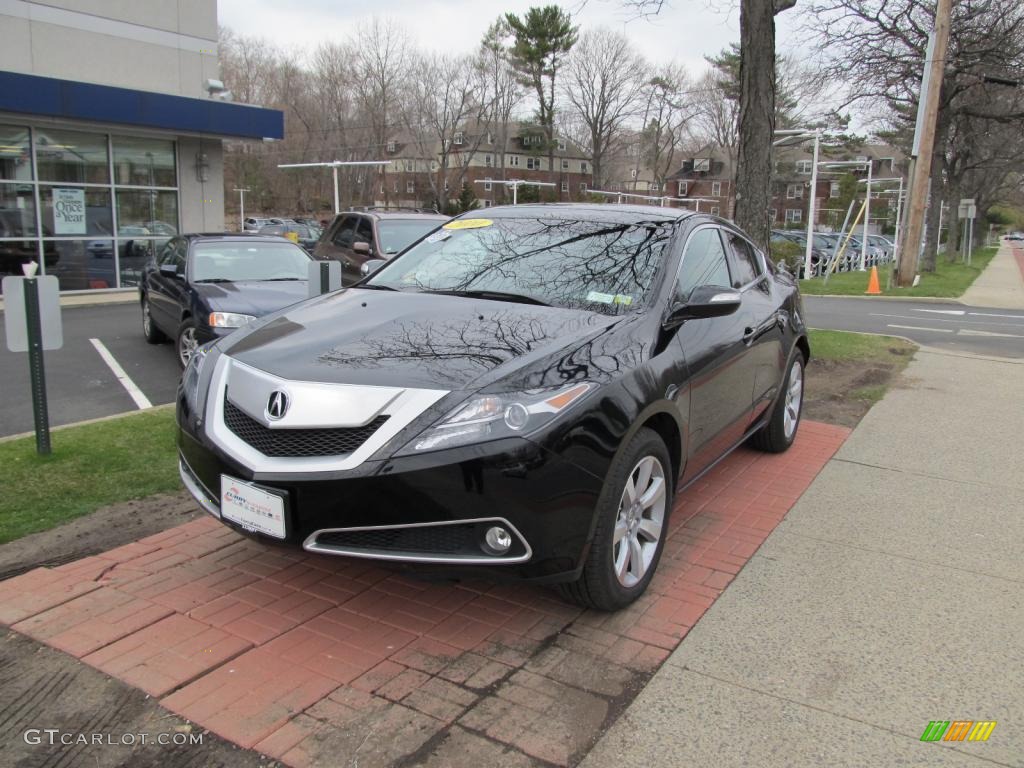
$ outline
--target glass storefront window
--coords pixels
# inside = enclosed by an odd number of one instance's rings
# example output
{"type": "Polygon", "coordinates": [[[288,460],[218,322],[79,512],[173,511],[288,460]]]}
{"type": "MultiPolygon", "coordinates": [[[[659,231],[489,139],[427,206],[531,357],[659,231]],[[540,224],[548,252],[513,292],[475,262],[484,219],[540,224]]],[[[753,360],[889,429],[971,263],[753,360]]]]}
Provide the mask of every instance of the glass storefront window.
{"type": "Polygon", "coordinates": [[[124,228],[145,229],[145,232],[131,231],[129,235],[144,235],[171,236],[178,233],[178,218],[177,193],[172,191],[124,189],[116,191],[117,213],[119,236],[123,235],[124,228]]]}
{"type": "Polygon", "coordinates": [[[40,185],[43,237],[84,235],[110,237],[113,233],[110,193],[109,189],[40,185]]]}
{"type": "Polygon", "coordinates": [[[55,263],[47,266],[47,273],[58,276],[60,290],[65,291],[70,290],[103,289],[116,287],[114,251],[114,242],[109,239],[91,239],[68,241],[44,241],[45,251],[53,253],[55,263]]]}
{"type": "Polygon", "coordinates": [[[176,187],[176,177],[174,143],[168,140],[120,137],[112,138],[115,184],[152,187],[176,187]]]}
{"type": "Polygon", "coordinates": [[[76,183],[110,183],[106,135],[53,129],[47,127],[34,129],[34,138],[39,180],[76,183]]]}
{"type": "Polygon", "coordinates": [[[26,127],[5,125],[0,125],[0,179],[32,181],[31,156],[29,141],[29,132],[26,127]]]}
{"type": "Polygon", "coordinates": [[[32,184],[0,183],[0,239],[7,238],[34,237],[36,233],[35,203],[32,184]]]}
{"type": "Polygon", "coordinates": [[[149,259],[154,257],[168,241],[168,239],[148,240],[137,240],[125,239],[123,235],[118,241],[120,283],[121,287],[137,286],[140,281],[142,269],[149,259]]]}

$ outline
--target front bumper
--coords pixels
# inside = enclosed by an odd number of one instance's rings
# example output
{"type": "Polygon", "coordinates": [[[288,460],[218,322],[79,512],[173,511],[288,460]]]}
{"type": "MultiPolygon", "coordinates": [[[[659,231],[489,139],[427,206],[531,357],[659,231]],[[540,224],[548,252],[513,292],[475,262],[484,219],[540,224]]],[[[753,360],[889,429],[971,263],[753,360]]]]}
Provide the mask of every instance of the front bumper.
{"type": "Polygon", "coordinates": [[[331,480],[293,473],[254,473],[195,432],[182,427],[179,413],[178,442],[183,482],[204,509],[220,518],[221,475],[238,478],[285,497],[286,537],[283,541],[243,530],[230,521],[222,521],[244,534],[269,543],[285,544],[313,551],[400,562],[446,576],[481,575],[548,581],[573,579],[585,562],[602,482],[598,476],[527,440],[517,438],[416,456],[364,462],[350,472],[332,474],[331,480]],[[482,541],[482,532],[494,524],[512,531],[514,544],[504,558],[482,548],[471,558],[465,550],[450,557],[453,538],[461,541],[462,550],[482,541]],[[431,540],[438,543],[433,557],[421,556],[431,540]],[[401,551],[401,540],[416,541],[415,550],[401,551]],[[382,540],[400,548],[382,552],[379,545],[382,540]]]}

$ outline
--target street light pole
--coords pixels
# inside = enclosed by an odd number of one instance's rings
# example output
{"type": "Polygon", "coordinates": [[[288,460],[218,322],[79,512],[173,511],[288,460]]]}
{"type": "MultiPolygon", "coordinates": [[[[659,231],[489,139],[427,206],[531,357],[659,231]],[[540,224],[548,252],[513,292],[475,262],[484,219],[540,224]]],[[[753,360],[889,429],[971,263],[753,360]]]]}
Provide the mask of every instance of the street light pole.
{"type": "Polygon", "coordinates": [[[870,214],[871,191],[873,163],[872,158],[869,156],[867,160],[868,176],[866,188],[864,231],[862,241],[860,271],[866,271],[866,256],[869,230],[868,230],[870,214]]]}
{"type": "Polygon", "coordinates": [[[805,252],[805,263],[804,276],[807,280],[811,277],[812,263],[812,249],[816,210],[816,195],[819,155],[820,131],[816,129],[814,133],[813,156],[809,204],[808,209],[808,228],[805,252]]]}
{"type": "Polygon", "coordinates": [[[341,167],[358,166],[379,166],[390,165],[392,161],[388,160],[378,161],[340,161],[336,160],[327,162],[288,164],[279,164],[277,168],[298,168],[321,167],[331,167],[333,171],[334,214],[340,213],[339,183],[338,176],[338,169],[341,167]]]}
{"type": "Polygon", "coordinates": [[[244,201],[244,197],[245,193],[251,191],[249,188],[235,188],[233,191],[240,193],[240,231],[244,231],[245,216],[244,201]]]}

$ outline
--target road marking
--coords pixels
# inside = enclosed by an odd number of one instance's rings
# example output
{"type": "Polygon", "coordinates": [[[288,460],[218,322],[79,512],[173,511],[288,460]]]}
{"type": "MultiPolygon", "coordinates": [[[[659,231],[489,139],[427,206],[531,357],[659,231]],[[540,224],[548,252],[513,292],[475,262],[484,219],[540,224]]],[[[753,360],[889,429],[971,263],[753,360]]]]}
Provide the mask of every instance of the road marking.
{"type": "Polygon", "coordinates": [[[151,402],[131,379],[99,339],[91,338],[90,341],[101,357],[136,404],[139,409],[147,409],[152,407],[151,402]]]}
{"type": "Polygon", "coordinates": [[[933,332],[940,333],[954,333],[954,329],[942,329],[926,327],[892,324],[888,324],[887,327],[892,328],[933,332]]]}
{"type": "Polygon", "coordinates": [[[912,309],[911,311],[939,314],[954,315],[961,316],[967,313],[965,310],[947,310],[925,309],[912,309]]]}
{"type": "Polygon", "coordinates": [[[928,319],[933,322],[948,324],[965,325],[963,324],[990,326],[999,326],[1011,328],[1016,328],[1020,326],[1015,323],[979,320],[971,320],[959,318],[955,319],[943,318],[936,317],[932,318],[923,318],[916,316],[910,316],[898,314],[876,313],[869,313],[868,317],[893,318],[900,319],[921,320],[928,319]]]}
{"type": "Polygon", "coordinates": [[[1012,318],[1024,322],[1024,315],[1017,315],[994,313],[972,312],[967,313],[973,316],[993,317],[1012,318]]]}
{"type": "Polygon", "coordinates": [[[1016,334],[993,332],[984,331],[969,329],[962,329],[958,331],[958,335],[978,336],[989,337],[999,337],[1024,338],[1024,335],[1016,334]]]}

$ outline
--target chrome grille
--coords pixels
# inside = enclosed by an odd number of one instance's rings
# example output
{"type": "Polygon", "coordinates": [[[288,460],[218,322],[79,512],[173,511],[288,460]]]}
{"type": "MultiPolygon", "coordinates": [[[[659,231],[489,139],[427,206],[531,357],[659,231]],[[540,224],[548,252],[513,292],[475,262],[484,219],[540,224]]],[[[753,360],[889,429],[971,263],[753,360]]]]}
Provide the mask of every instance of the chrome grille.
{"type": "Polygon", "coordinates": [[[269,429],[225,398],[224,407],[224,422],[228,429],[253,448],[268,457],[313,457],[343,455],[355,451],[378,429],[388,420],[388,416],[379,416],[365,426],[315,429],[305,428],[293,428],[269,429]]]}

